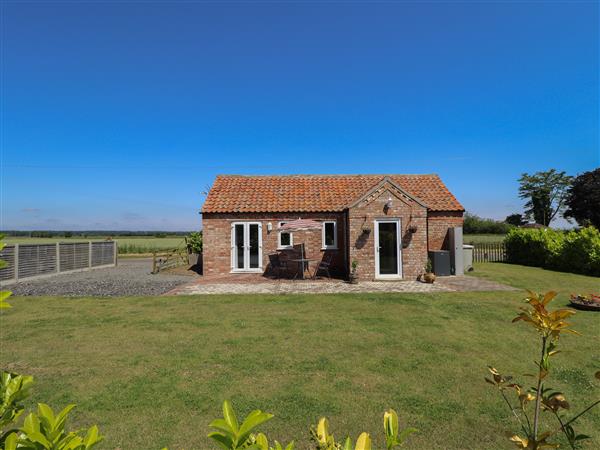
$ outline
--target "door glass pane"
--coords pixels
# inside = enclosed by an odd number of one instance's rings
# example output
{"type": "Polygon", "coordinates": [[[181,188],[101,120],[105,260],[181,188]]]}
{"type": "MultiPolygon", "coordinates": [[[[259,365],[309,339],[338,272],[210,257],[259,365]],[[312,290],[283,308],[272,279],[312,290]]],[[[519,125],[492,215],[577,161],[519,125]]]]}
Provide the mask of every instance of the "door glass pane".
{"type": "Polygon", "coordinates": [[[235,261],[235,267],[238,269],[244,269],[244,224],[236,224],[234,229],[235,261]]]}
{"type": "Polygon", "coordinates": [[[249,254],[249,258],[250,268],[259,268],[259,228],[258,224],[249,224],[249,248],[250,246],[249,254]]]}
{"type": "Polygon", "coordinates": [[[379,267],[381,275],[394,275],[398,274],[398,253],[396,223],[383,222],[378,225],[379,233],[379,267]]]}

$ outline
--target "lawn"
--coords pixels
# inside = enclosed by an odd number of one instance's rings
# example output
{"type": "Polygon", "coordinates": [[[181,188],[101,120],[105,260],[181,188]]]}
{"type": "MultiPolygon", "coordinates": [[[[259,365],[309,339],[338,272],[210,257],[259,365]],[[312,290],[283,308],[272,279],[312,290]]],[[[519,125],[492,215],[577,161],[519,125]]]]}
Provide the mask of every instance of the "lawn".
{"type": "MultiPolygon", "coordinates": [[[[179,248],[185,245],[184,236],[172,236],[160,237],[142,236],[138,237],[132,236],[111,236],[113,240],[117,241],[118,245],[119,254],[146,254],[154,251],[158,251],[179,248]]],[[[92,240],[104,240],[108,236],[90,236],[86,238],[75,237],[71,238],[57,237],[47,238],[11,237],[5,237],[3,241],[7,244],[26,244],[45,243],[68,242],[86,242],[92,240]]]]}
{"type": "MultiPolygon", "coordinates": [[[[76,402],[75,426],[97,423],[106,437],[100,449],[213,448],[206,437],[209,422],[220,414],[220,402],[227,397],[244,414],[254,407],[266,410],[277,416],[262,429],[279,440],[296,440],[298,449],[309,448],[308,427],[322,415],[328,416],[336,437],[367,431],[375,438],[374,448],[382,449],[382,412],[392,406],[398,411],[403,425],[409,424],[420,429],[405,448],[422,449],[512,449],[507,436],[518,429],[495,390],[483,381],[488,363],[517,376],[533,370],[531,362],[538,354],[535,332],[522,323],[510,324],[520,304],[521,292],[410,294],[369,295],[219,296],[164,298],[12,298],[13,308],[2,313],[0,366],[36,377],[36,386],[32,401],[45,401],[58,408],[76,402]]],[[[593,373],[600,368],[600,318],[599,314],[580,312],[571,320],[582,336],[566,336],[561,342],[564,353],[556,357],[556,365],[548,384],[565,391],[577,410],[592,398],[600,398],[599,382],[593,380],[593,373]]],[[[554,287],[562,290],[556,305],[565,306],[568,292],[598,290],[599,279],[500,264],[479,264],[474,274],[534,288],[554,287]]],[[[600,410],[596,410],[581,421],[578,431],[596,436],[585,448],[600,448],[600,410]]]]}
{"type": "Polygon", "coordinates": [[[507,235],[501,234],[464,234],[463,240],[465,244],[476,244],[497,243],[502,242],[507,235]]]}

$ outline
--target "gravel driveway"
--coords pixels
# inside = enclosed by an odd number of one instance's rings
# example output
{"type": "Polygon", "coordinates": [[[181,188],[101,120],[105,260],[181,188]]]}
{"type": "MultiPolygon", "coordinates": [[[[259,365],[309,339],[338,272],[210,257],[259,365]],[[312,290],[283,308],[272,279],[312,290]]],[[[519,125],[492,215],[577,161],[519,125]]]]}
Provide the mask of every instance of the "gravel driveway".
{"type": "Polygon", "coordinates": [[[150,273],[152,268],[152,260],[147,258],[123,259],[119,260],[117,267],[95,269],[90,271],[62,274],[46,278],[28,281],[24,281],[6,286],[14,295],[31,296],[49,296],[53,295],[62,296],[141,296],[160,295],[182,284],[192,281],[195,275],[181,275],[162,273],[154,275],[150,273]]]}

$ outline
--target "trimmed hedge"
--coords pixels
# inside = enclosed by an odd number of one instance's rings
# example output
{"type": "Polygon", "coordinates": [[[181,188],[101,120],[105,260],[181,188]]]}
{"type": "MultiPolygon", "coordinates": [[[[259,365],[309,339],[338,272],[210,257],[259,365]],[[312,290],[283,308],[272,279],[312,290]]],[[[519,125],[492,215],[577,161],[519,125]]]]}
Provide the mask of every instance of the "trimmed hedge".
{"type": "Polygon", "coordinates": [[[505,243],[508,260],[511,263],[540,267],[561,271],[596,276],[600,276],[600,231],[593,227],[587,227],[577,231],[558,231],[550,229],[514,229],[510,231],[505,239],[505,243]]]}

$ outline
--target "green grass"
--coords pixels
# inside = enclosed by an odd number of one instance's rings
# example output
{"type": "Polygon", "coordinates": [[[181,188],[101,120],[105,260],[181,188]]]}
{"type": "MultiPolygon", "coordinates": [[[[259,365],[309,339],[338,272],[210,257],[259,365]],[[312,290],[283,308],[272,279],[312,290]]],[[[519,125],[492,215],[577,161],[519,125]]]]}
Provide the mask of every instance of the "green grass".
{"type": "Polygon", "coordinates": [[[502,242],[506,235],[500,234],[465,234],[463,238],[464,243],[467,244],[493,243],[502,242]]]}
{"type": "MultiPolygon", "coordinates": [[[[475,270],[470,274],[486,279],[498,281],[505,284],[511,285],[520,289],[545,290],[553,290],[564,293],[564,299],[567,300],[569,293],[600,293],[600,278],[562,272],[547,270],[540,268],[517,265],[498,263],[475,263],[475,270]]],[[[600,321],[600,315],[596,318],[600,321]]]]}
{"type": "MultiPolygon", "coordinates": [[[[168,236],[163,238],[151,237],[134,237],[130,236],[124,237],[115,236],[111,238],[118,243],[119,254],[141,254],[150,253],[154,251],[166,250],[179,248],[185,245],[184,236],[168,236]]],[[[74,238],[39,238],[17,237],[7,237],[3,240],[6,244],[45,243],[68,242],[83,242],[91,240],[104,240],[108,236],[91,236],[87,238],[72,237],[74,238]]]]}
{"type": "MultiPolygon", "coordinates": [[[[97,423],[106,439],[99,448],[158,449],[167,444],[170,448],[202,449],[213,448],[206,437],[209,422],[220,415],[221,400],[229,398],[241,414],[258,407],[277,416],[261,429],[279,440],[297,440],[297,449],[308,449],[308,426],[326,414],[337,437],[368,431],[375,440],[374,448],[382,449],[382,412],[392,406],[398,411],[403,425],[413,425],[420,430],[405,447],[415,449],[511,449],[507,434],[519,430],[498,395],[483,379],[488,363],[526,383],[521,374],[533,371],[532,362],[538,352],[536,333],[523,323],[510,324],[520,304],[521,292],[480,293],[235,296],[116,298],[12,298],[13,308],[2,313],[0,366],[35,376],[36,385],[31,404],[42,400],[57,408],[76,402],[75,426],[97,423]]],[[[548,384],[565,391],[577,410],[600,393],[592,374],[600,368],[600,314],[580,312],[571,319],[581,336],[565,336],[548,384]]],[[[494,264],[478,264],[475,275],[538,288],[557,287],[562,291],[556,306],[565,306],[568,292],[575,290],[589,291],[599,280],[571,274],[557,274],[543,270],[494,264]]],[[[577,431],[596,436],[586,448],[600,447],[600,409],[583,418],[577,431]]]]}

